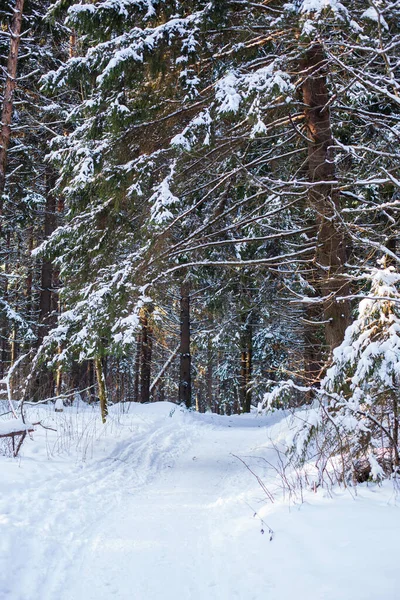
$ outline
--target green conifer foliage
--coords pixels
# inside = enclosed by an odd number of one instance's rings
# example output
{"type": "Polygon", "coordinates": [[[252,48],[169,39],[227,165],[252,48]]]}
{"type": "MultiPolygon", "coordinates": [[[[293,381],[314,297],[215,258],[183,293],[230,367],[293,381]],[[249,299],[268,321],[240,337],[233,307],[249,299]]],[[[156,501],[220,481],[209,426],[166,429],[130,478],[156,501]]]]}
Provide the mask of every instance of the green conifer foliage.
{"type": "MultiPolygon", "coordinates": [[[[95,355],[99,347],[117,352],[134,342],[141,308],[159,284],[164,283],[184,264],[190,269],[226,266],[256,269],[262,264],[300,296],[319,296],[329,323],[328,305],[341,290],[337,281],[346,274],[344,263],[320,262],[318,253],[327,223],[332,220],[342,246],[351,239],[354,270],[367,254],[387,243],[398,193],[396,134],[398,120],[397,61],[395,57],[398,38],[396,11],[386,1],[367,11],[363,2],[174,2],[130,0],[120,3],[108,1],[70,5],[66,22],[77,37],[78,54],[45,78],[45,86],[56,94],[71,90],[80,95],[80,103],[68,115],[66,133],[53,141],[51,157],[60,170],[58,186],[67,199],[67,222],[42,249],[55,256],[61,272],[65,312],[53,338],[81,359],[95,355]],[[332,165],[328,183],[310,171],[311,111],[328,113],[330,133],[324,166],[332,165]],[[304,90],[312,78],[323,81],[327,102],[322,108],[305,106],[304,90]],[[324,214],[310,191],[314,187],[324,198],[324,214]],[[331,278],[336,281],[332,299],[327,292],[331,278]],[[322,63],[307,64],[307,60],[320,54],[322,63]]],[[[312,319],[324,322],[323,310],[318,310],[312,319]]]]}

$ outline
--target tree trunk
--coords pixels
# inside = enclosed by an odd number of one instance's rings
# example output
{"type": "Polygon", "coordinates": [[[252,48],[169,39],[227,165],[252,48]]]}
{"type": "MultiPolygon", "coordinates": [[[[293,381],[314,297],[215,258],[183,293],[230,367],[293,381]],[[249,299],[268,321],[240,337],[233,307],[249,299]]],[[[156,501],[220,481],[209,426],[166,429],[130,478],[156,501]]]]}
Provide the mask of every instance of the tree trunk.
{"type": "Polygon", "coordinates": [[[76,52],[77,38],[75,30],[72,30],[70,35],[69,42],[69,58],[73,58],[76,56],[76,52]]]}
{"type": "Polygon", "coordinates": [[[151,365],[152,357],[152,329],[149,320],[149,316],[152,312],[152,308],[147,307],[142,309],[141,314],[142,331],[141,336],[141,349],[140,382],[140,402],[143,403],[150,402],[151,365]]]}
{"type": "MultiPolygon", "coordinates": [[[[59,302],[58,295],[56,291],[58,277],[51,262],[44,258],[40,266],[41,281],[39,298],[37,331],[36,348],[41,346],[44,338],[55,324],[57,318],[56,314],[59,309],[59,302]]],[[[45,176],[46,194],[46,203],[44,213],[43,229],[44,239],[48,239],[56,227],[56,200],[52,191],[55,181],[55,177],[51,170],[47,168],[45,176]]],[[[54,386],[55,382],[54,373],[43,364],[38,367],[37,377],[32,383],[31,396],[36,399],[40,400],[54,395],[54,386]]],[[[73,379],[77,376],[75,370],[79,370],[79,366],[73,365],[73,379]]],[[[74,382],[74,387],[79,388],[74,382]]]]}
{"type": "Polygon", "coordinates": [[[220,373],[221,357],[221,351],[222,350],[218,349],[217,354],[217,365],[216,372],[217,370],[216,385],[216,391],[213,404],[213,411],[217,414],[221,414],[221,391],[222,393],[221,386],[221,381],[219,373],[220,373]]]}
{"type": "MultiPolygon", "coordinates": [[[[1,342],[1,366],[0,364],[1,377],[3,378],[6,372],[10,362],[9,323],[5,310],[4,311],[0,318],[1,342]]],[[[10,231],[7,231],[6,236],[5,261],[4,268],[4,273],[9,273],[10,248],[11,240],[10,231]]],[[[9,298],[9,291],[8,280],[5,276],[1,286],[1,294],[4,302],[8,304],[9,298]]],[[[2,224],[0,221],[0,232],[2,228],[2,224]]],[[[0,209],[0,219],[1,217],[1,207],[0,209]]],[[[0,199],[0,207],[1,205],[1,197],[0,199]]]]}
{"type": "Polygon", "coordinates": [[[98,392],[100,403],[101,416],[103,424],[106,423],[107,416],[108,414],[107,397],[105,381],[101,359],[98,355],[94,360],[95,369],[98,388],[98,392]]]}
{"type": "Polygon", "coordinates": [[[140,371],[140,365],[142,349],[142,336],[140,331],[138,334],[136,347],[135,366],[134,380],[133,397],[133,402],[139,402],[139,393],[140,371]]]}
{"type": "Polygon", "coordinates": [[[87,381],[89,389],[87,395],[87,399],[90,405],[95,400],[94,387],[95,382],[94,379],[94,368],[93,361],[88,359],[87,364],[87,381]]]}
{"type": "Polygon", "coordinates": [[[206,384],[206,401],[207,409],[212,411],[213,407],[213,359],[212,344],[210,336],[208,340],[207,351],[207,361],[206,384]]]}
{"type": "Polygon", "coordinates": [[[59,366],[57,367],[56,378],[56,395],[57,397],[61,396],[62,390],[62,370],[61,366],[59,366]]]}
{"type": "Polygon", "coordinates": [[[86,362],[80,362],[74,361],[71,366],[70,371],[71,387],[77,391],[88,388],[88,371],[86,362]]]}
{"type": "Polygon", "coordinates": [[[3,210],[3,204],[2,197],[5,187],[5,183],[7,163],[7,156],[11,135],[11,127],[14,99],[14,93],[16,85],[17,65],[22,22],[24,0],[16,0],[10,30],[10,46],[7,63],[5,87],[2,107],[0,137],[0,216],[2,216],[3,210]]]}
{"type": "Polygon", "coordinates": [[[240,395],[241,410],[244,412],[249,413],[251,409],[251,389],[250,389],[252,373],[252,327],[251,322],[249,323],[243,324],[244,330],[241,337],[241,344],[242,348],[241,353],[241,365],[240,388],[240,395]]]}
{"type": "Polygon", "coordinates": [[[33,305],[33,296],[32,292],[33,278],[33,268],[31,259],[31,255],[33,248],[33,228],[32,226],[27,229],[28,241],[28,252],[27,271],[26,276],[24,293],[25,301],[25,313],[27,321],[32,321],[33,305]]]}
{"type": "MultiPolygon", "coordinates": [[[[39,303],[39,322],[37,346],[40,346],[44,337],[48,334],[49,330],[54,323],[51,317],[57,304],[57,298],[53,288],[53,266],[51,261],[44,259],[41,266],[41,285],[39,303]]],[[[56,200],[52,190],[54,186],[54,176],[46,174],[46,189],[47,187],[44,221],[44,236],[47,240],[54,231],[56,227],[56,200]]]]}
{"type": "Polygon", "coordinates": [[[188,282],[181,283],[180,314],[180,364],[179,387],[179,403],[184,403],[188,409],[192,406],[191,392],[191,365],[190,342],[190,286],[188,282]]]}
{"type": "Polygon", "coordinates": [[[302,88],[305,107],[305,123],[308,134],[308,166],[310,182],[316,184],[309,188],[309,203],[317,213],[317,241],[316,262],[317,278],[320,283],[320,291],[324,299],[323,304],[326,345],[332,350],[342,342],[346,328],[350,321],[350,304],[348,300],[339,302],[335,299],[337,295],[349,295],[349,285],[343,276],[346,259],[346,251],[344,235],[339,226],[336,213],[339,209],[339,196],[335,182],[335,171],[330,113],[328,104],[329,98],[327,83],[327,64],[322,45],[317,42],[307,50],[303,65],[306,77],[302,88]]]}

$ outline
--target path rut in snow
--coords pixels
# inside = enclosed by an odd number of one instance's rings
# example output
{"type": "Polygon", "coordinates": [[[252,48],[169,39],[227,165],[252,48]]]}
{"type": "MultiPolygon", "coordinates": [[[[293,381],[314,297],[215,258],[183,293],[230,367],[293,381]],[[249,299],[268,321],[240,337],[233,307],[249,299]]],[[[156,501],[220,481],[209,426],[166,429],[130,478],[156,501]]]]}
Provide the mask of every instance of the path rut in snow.
{"type": "Polygon", "coordinates": [[[132,441],[118,443],[110,456],[87,466],[76,466],[66,474],[52,476],[36,489],[31,487],[3,497],[0,502],[0,513],[12,526],[12,533],[0,541],[0,587],[8,600],[41,600],[58,598],[61,591],[67,584],[67,578],[76,576],[77,557],[87,545],[92,543],[92,531],[104,526],[110,515],[125,510],[126,498],[145,487],[164,469],[170,468],[178,456],[190,446],[191,438],[195,433],[190,426],[177,425],[171,421],[166,424],[149,422],[146,430],[137,435],[132,431],[132,441]],[[12,571],[1,567],[1,561],[10,555],[14,557],[12,571]]]}

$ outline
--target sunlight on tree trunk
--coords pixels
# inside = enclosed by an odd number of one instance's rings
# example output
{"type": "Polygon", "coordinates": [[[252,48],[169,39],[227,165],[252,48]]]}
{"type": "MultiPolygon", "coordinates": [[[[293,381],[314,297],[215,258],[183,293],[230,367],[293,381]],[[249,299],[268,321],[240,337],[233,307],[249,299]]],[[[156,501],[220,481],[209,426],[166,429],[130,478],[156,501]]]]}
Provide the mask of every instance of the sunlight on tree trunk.
{"type": "Polygon", "coordinates": [[[106,423],[108,413],[107,394],[106,390],[104,374],[102,365],[101,358],[97,356],[94,360],[98,390],[100,405],[101,416],[103,424],[106,423]]]}

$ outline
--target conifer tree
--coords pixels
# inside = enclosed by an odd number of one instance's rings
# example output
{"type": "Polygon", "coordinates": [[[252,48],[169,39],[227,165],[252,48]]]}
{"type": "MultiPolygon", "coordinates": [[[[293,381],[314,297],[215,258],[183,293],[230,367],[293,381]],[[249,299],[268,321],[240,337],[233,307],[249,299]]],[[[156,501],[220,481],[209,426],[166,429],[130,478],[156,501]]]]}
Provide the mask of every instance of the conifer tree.
{"type": "Polygon", "coordinates": [[[400,367],[399,360],[400,354],[399,275],[393,266],[385,267],[386,259],[382,259],[378,268],[373,268],[363,276],[367,284],[363,293],[365,297],[359,304],[357,318],[347,329],[342,343],[333,352],[332,364],[321,383],[320,389],[315,390],[317,402],[311,419],[303,419],[294,438],[295,455],[303,459],[310,451],[317,454],[322,484],[327,475],[330,479],[353,483],[364,481],[371,477],[378,480],[397,472],[399,464],[399,404],[398,396],[400,367]]]}
{"type": "Polygon", "coordinates": [[[398,190],[396,136],[398,101],[396,78],[397,9],[385,1],[367,10],[363,2],[214,2],[128,2],[121,12],[114,3],[106,1],[93,4],[71,4],[66,21],[76,37],[78,52],[66,64],[46,77],[47,88],[58,94],[65,89],[81,94],[81,102],[68,116],[69,133],[54,140],[52,157],[60,169],[59,188],[67,199],[67,222],[42,249],[57,257],[63,283],[63,301],[67,309],[51,339],[63,348],[60,357],[83,360],[101,354],[125,352],[135,344],[142,306],[185,264],[185,268],[247,268],[251,274],[262,265],[294,292],[301,305],[315,307],[304,312],[304,339],[317,350],[305,352],[314,376],[320,370],[326,357],[340,342],[350,318],[348,266],[355,272],[368,253],[383,247],[397,259],[387,240],[393,240],[394,212],[398,190]],[[246,246],[253,249],[246,255],[235,249],[246,246]]]}

